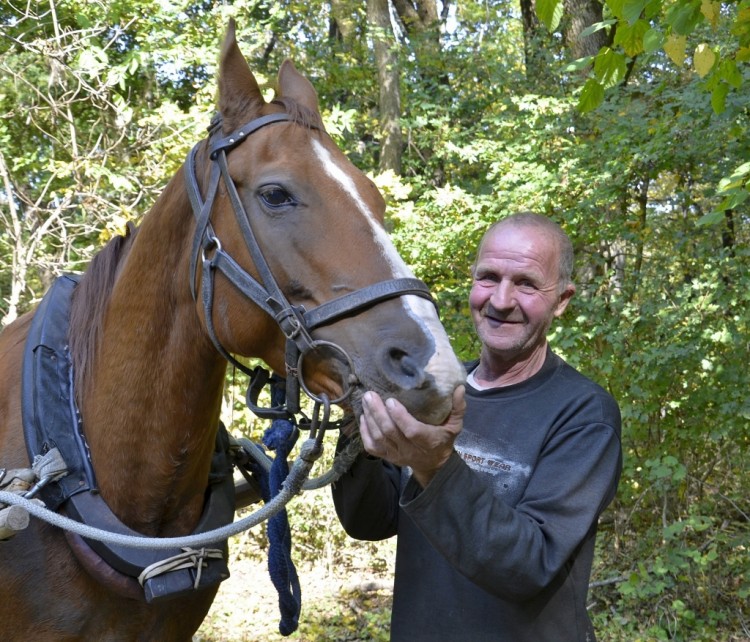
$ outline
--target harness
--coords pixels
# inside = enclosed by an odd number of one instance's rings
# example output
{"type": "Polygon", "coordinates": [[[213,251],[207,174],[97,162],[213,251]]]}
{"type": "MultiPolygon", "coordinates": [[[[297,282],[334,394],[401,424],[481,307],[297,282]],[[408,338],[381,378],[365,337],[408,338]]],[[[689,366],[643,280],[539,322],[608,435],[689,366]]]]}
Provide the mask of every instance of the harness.
{"type": "MultiPolygon", "coordinates": [[[[98,492],[96,480],[73,391],[73,379],[67,344],[71,295],[81,277],[67,275],[58,278],[43,299],[34,316],[25,346],[22,379],[22,415],[27,451],[31,461],[58,450],[67,468],[67,474],[58,478],[52,475],[41,478],[31,496],[39,494],[50,510],[60,510],[69,517],[87,525],[123,535],[141,535],[120,522],[98,492]]],[[[218,584],[229,576],[227,565],[227,543],[225,539],[211,545],[222,554],[204,558],[191,566],[148,578],[143,581],[143,597],[150,603],[218,584]]],[[[234,516],[234,487],[232,462],[229,456],[229,437],[224,427],[219,427],[203,512],[194,533],[208,532],[231,522],[234,516]]],[[[153,550],[129,547],[88,539],[85,543],[116,571],[127,577],[138,578],[146,569],[167,559],[185,557],[183,549],[153,550]]]]}

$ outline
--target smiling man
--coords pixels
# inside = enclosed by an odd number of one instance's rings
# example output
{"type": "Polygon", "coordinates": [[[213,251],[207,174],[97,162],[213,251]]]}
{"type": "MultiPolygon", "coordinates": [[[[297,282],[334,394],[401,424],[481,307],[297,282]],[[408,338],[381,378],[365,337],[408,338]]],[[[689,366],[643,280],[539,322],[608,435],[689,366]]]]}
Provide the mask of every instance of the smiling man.
{"type": "Polygon", "coordinates": [[[455,390],[453,411],[444,424],[435,427],[417,421],[397,401],[365,393],[359,431],[366,451],[332,489],[335,505],[344,528],[353,537],[372,540],[398,535],[391,636],[394,642],[532,641],[581,642],[596,639],[585,607],[598,517],[614,496],[621,470],[620,413],[614,398],[551,352],[546,338],[553,320],[563,314],[576,289],[571,280],[573,255],[570,239],[556,223],[540,215],[524,212],[499,221],[486,232],[478,250],[469,299],[473,321],[482,344],[479,359],[467,365],[467,386],[455,390]]]}

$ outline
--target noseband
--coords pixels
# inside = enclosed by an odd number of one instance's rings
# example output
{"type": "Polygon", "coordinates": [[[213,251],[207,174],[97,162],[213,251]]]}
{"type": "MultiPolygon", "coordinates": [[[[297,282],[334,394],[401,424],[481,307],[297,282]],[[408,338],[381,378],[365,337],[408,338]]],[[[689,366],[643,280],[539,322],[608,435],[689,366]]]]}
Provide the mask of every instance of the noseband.
{"type": "Polygon", "coordinates": [[[229,354],[217,337],[212,318],[215,270],[220,270],[238,290],[274,319],[286,338],[287,412],[299,412],[299,386],[317,403],[339,403],[347,398],[358,381],[351,358],[343,348],[334,343],[313,339],[310,333],[316,328],[331,324],[342,318],[357,314],[383,301],[406,295],[416,295],[434,302],[427,286],[417,278],[401,278],[382,281],[328,301],[309,311],[288,301],[275,279],[258,243],[248,216],[228,169],[227,154],[253,133],[270,124],[288,122],[303,126],[287,113],[276,113],[254,119],[227,136],[221,136],[221,117],[216,117],[209,128],[209,152],[211,163],[209,182],[204,201],[196,175],[196,158],[200,143],[191,150],[186,160],[186,186],[196,221],[196,228],[191,255],[191,292],[197,301],[196,282],[199,259],[202,267],[201,294],[208,333],[219,353],[237,368],[253,377],[253,372],[229,354]],[[324,400],[311,393],[302,376],[303,361],[308,352],[324,346],[333,349],[343,355],[351,371],[341,396],[331,401],[324,400]],[[260,277],[260,282],[244,270],[223,248],[211,225],[210,218],[221,178],[223,180],[247,248],[260,277]]]}

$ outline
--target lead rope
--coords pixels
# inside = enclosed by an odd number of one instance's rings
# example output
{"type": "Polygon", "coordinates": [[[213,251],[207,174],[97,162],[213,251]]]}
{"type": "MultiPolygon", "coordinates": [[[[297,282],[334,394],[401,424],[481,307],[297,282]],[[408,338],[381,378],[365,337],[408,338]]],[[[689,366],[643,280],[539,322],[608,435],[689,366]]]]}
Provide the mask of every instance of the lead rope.
{"type": "MultiPolygon", "coordinates": [[[[291,533],[286,509],[282,509],[267,521],[267,534],[269,542],[268,565],[270,578],[278,594],[280,614],[279,631],[281,635],[288,636],[297,629],[301,610],[301,588],[297,572],[291,556],[291,533]]],[[[268,502],[279,493],[289,473],[288,457],[298,438],[299,432],[297,428],[289,419],[279,418],[274,420],[263,436],[263,443],[270,450],[274,450],[276,454],[270,470],[258,475],[264,502],[268,502]]],[[[271,391],[271,402],[273,407],[283,406],[285,402],[285,391],[277,381],[272,380],[271,391]]]]}

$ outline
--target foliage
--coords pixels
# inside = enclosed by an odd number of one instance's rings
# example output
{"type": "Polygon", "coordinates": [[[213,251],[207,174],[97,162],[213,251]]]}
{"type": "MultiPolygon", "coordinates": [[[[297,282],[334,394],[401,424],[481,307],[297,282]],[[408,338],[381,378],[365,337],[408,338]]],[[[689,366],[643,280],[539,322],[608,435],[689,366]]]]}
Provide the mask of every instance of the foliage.
{"type": "MultiPolygon", "coordinates": [[[[716,0],[606,0],[604,20],[589,26],[581,35],[586,36],[601,29],[611,32],[612,46],[603,46],[594,57],[593,72],[584,84],[578,105],[583,112],[599,107],[604,98],[605,90],[626,81],[630,69],[635,65],[646,67],[657,65],[688,69],[703,81],[701,87],[711,95],[711,105],[716,114],[724,111],[728,94],[741,88],[745,74],[745,64],[750,58],[750,4],[746,2],[723,2],[716,0]]],[[[563,13],[564,0],[540,0],[536,5],[538,18],[551,31],[558,29],[563,13]]]]}

